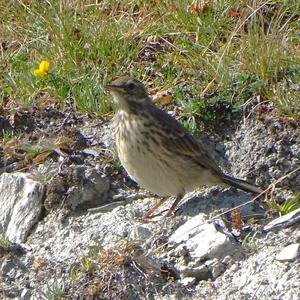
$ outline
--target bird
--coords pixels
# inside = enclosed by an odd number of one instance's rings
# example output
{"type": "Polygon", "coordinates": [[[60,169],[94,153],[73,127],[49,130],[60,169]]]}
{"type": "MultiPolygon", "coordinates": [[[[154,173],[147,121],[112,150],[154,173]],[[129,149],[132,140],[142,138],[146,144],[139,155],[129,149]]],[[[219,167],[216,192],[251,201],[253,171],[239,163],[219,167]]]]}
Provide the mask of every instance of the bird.
{"type": "Polygon", "coordinates": [[[171,196],[176,196],[175,200],[165,217],[172,216],[177,205],[186,193],[201,187],[214,185],[231,186],[250,193],[259,194],[264,193],[259,187],[248,182],[225,174],[211,156],[195,138],[172,116],[154,104],[143,83],[127,75],[118,78],[106,85],[106,89],[111,93],[116,107],[116,112],[113,123],[117,153],[122,165],[133,180],[146,190],[161,197],[160,201],[144,215],[145,219],[150,218],[154,212],[171,196]]]}

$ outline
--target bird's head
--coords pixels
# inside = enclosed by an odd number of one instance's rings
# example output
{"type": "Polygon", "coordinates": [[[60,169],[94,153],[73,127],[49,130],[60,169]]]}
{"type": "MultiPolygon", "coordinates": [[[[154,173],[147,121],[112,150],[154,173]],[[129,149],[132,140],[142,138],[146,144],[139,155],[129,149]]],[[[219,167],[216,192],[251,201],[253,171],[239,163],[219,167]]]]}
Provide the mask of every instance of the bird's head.
{"type": "Polygon", "coordinates": [[[122,76],[105,86],[111,93],[118,108],[123,109],[129,108],[132,103],[132,105],[137,104],[151,103],[151,100],[143,84],[139,81],[128,76],[122,76]]]}

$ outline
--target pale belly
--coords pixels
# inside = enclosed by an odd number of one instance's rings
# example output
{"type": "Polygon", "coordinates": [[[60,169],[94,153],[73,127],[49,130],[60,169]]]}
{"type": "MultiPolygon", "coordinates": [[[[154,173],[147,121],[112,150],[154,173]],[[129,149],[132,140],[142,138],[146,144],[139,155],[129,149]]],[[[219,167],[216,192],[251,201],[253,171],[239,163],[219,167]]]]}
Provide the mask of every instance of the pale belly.
{"type": "Polygon", "coordinates": [[[184,192],[183,183],[174,173],[174,169],[170,166],[166,166],[163,161],[160,160],[159,155],[160,154],[149,151],[141,145],[138,145],[134,143],[128,143],[128,141],[120,140],[117,146],[119,150],[121,146],[124,151],[118,151],[119,157],[122,164],[128,173],[140,186],[153,193],[162,196],[167,196],[176,195],[184,192]]]}
{"type": "Polygon", "coordinates": [[[149,138],[142,138],[143,131],[147,129],[143,127],[143,124],[138,120],[131,119],[130,123],[126,123],[122,122],[122,125],[116,133],[116,142],[119,158],[123,166],[131,177],[142,187],[155,194],[162,196],[167,196],[183,194],[205,185],[210,185],[219,184],[220,180],[213,175],[210,170],[202,168],[184,157],[164,152],[167,149],[161,149],[154,141],[149,138]],[[166,162],[166,154],[168,154],[168,158],[166,162]]]}

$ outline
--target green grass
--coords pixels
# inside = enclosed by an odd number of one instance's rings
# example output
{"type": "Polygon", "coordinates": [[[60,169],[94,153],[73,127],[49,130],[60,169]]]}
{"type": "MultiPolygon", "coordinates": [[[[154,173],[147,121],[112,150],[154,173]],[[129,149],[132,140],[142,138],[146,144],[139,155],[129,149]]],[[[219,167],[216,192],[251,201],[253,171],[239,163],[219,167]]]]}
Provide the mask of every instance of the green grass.
{"type": "Polygon", "coordinates": [[[49,300],[57,300],[64,299],[64,297],[66,294],[66,290],[67,288],[64,282],[63,281],[59,281],[55,279],[53,282],[47,284],[42,293],[42,299],[49,300]]]}
{"type": "Polygon", "coordinates": [[[144,81],[148,87],[158,87],[165,90],[169,89],[177,99],[177,105],[182,107],[182,119],[186,126],[196,130],[199,125],[229,120],[243,109],[243,104],[251,99],[269,103],[277,108],[279,114],[293,118],[298,118],[300,114],[299,93],[300,67],[300,32],[299,23],[300,5],[298,0],[272,1],[217,1],[205,11],[193,12],[189,6],[190,1],[109,1],[107,5],[102,4],[96,5],[94,1],[10,1],[0,1],[0,31],[2,38],[2,48],[0,60],[0,99],[9,98],[14,102],[30,105],[42,100],[53,99],[61,101],[75,100],[76,107],[83,111],[105,114],[112,110],[111,97],[105,93],[103,86],[117,75],[128,73],[144,81]],[[50,73],[42,78],[34,77],[33,72],[42,60],[50,61],[50,73]]]}
{"type": "Polygon", "coordinates": [[[253,233],[249,232],[245,237],[242,242],[242,246],[245,251],[245,254],[248,256],[252,255],[257,252],[257,251],[259,247],[259,241],[257,236],[257,232],[253,233]]]}
{"type": "Polygon", "coordinates": [[[278,203],[274,200],[270,201],[268,204],[269,209],[278,213],[280,216],[285,215],[291,212],[300,208],[300,193],[297,194],[280,204],[278,203]]]}
{"type": "Polygon", "coordinates": [[[7,249],[11,247],[12,245],[12,244],[6,237],[2,236],[0,236],[0,247],[4,248],[8,248],[7,249]]]}

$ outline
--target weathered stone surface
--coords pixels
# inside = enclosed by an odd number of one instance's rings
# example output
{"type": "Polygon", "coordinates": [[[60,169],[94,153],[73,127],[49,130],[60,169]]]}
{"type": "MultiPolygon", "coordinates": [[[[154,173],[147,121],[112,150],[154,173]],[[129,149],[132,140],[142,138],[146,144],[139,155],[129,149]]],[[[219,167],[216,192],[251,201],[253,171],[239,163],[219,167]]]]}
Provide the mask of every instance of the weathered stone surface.
{"type": "MultiPolygon", "coordinates": [[[[249,256],[244,260],[239,261],[234,264],[215,280],[214,279],[215,293],[211,299],[223,300],[234,299],[262,299],[266,300],[270,299],[299,300],[300,279],[299,266],[299,260],[294,260],[293,262],[283,263],[277,260],[278,250],[288,243],[294,241],[299,231],[296,227],[276,232],[271,232],[266,236],[262,236],[257,242],[258,248],[249,256]]],[[[212,289],[210,282],[201,281],[197,286],[197,291],[194,298],[201,299],[202,295],[208,295],[212,289]]]]}
{"type": "Polygon", "coordinates": [[[295,243],[287,246],[280,251],[280,252],[276,257],[277,260],[280,261],[294,261],[300,254],[300,245],[299,243],[295,243]]]}
{"type": "Polygon", "coordinates": [[[191,278],[191,277],[195,278],[199,281],[200,280],[207,280],[212,277],[211,276],[210,272],[207,266],[205,265],[200,265],[202,266],[191,268],[193,267],[181,266],[180,265],[176,268],[178,268],[178,272],[179,271],[182,278],[191,278]]]}
{"type": "Polygon", "coordinates": [[[171,237],[168,242],[177,244],[177,249],[185,249],[188,253],[191,260],[196,261],[201,261],[209,259],[217,258],[219,259],[224,257],[233,253],[238,245],[233,242],[228,236],[217,230],[213,223],[207,223],[205,220],[205,214],[200,214],[192,218],[183,225],[177,229],[171,237]]]}
{"type": "Polygon", "coordinates": [[[68,168],[56,175],[48,182],[46,191],[45,208],[49,211],[61,208],[62,206],[67,209],[74,210],[80,205],[85,205],[94,207],[105,203],[107,197],[107,193],[109,189],[109,180],[103,176],[97,170],[93,168],[82,166],[73,166],[68,168]]]}
{"type": "Polygon", "coordinates": [[[109,213],[95,212],[87,213],[83,216],[73,217],[68,220],[68,223],[62,224],[53,219],[52,215],[47,216],[43,221],[39,223],[35,230],[33,235],[29,239],[29,244],[35,247],[38,245],[42,250],[43,255],[56,260],[60,261],[86,254],[90,246],[99,245],[104,248],[107,249],[119,241],[145,240],[153,234],[152,230],[156,225],[151,223],[147,224],[141,224],[137,223],[136,214],[142,215],[141,210],[144,206],[143,201],[129,205],[118,207],[109,213]],[[46,230],[51,226],[51,232],[46,230]]]}
{"type": "Polygon", "coordinates": [[[287,214],[277,218],[273,220],[266,225],[264,226],[263,230],[265,231],[276,230],[290,226],[297,222],[300,222],[300,208],[298,209],[293,211],[287,214]]]}
{"type": "Polygon", "coordinates": [[[210,260],[205,263],[208,268],[209,269],[212,276],[212,278],[216,279],[218,277],[226,270],[226,268],[225,264],[224,264],[217,259],[214,259],[210,260]]]}
{"type": "Polygon", "coordinates": [[[24,300],[30,300],[32,293],[29,289],[25,288],[24,288],[21,293],[21,299],[24,300]]]}
{"type": "MultiPolygon", "coordinates": [[[[231,171],[235,176],[243,178],[255,183],[260,186],[265,187],[269,185],[272,180],[277,179],[296,169],[299,162],[300,151],[299,142],[299,130],[293,130],[279,121],[274,119],[274,115],[264,115],[264,120],[262,123],[255,118],[247,118],[242,121],[237,129],[231,133],[232,139],[226,143],[226,154],[227,158],[231,164],[231,171]]],[[[300,182],[300,169],[282,180],[275,187],[283,187],[294,194],[299,192],[300,182]]]]}
{"type": "MultiPolygon", "coordinates": [[[[113,291],[113,281],[118,288],[115,294],[100,297],[107,299],[145,299],[152,295],[160,299],[210,299],[214,300],[229,299],[280,299],[287,300],[299,298],[299,260],[283,263],[275,259],[281,249],[287,245],[300,242],[296,226],[269,232],[261,234],[260,227],[249,225],[256,235],[242,260],[237,260],[244,250],[232,237],[231,232],[232,228],[223,224],[219,227],[206,221],[211,217],[217,215],[222,211],[247,202],[252,196],[232,188],[211,187],[185,195],[173,218],[161,219],[160,216],[170,207],[172,200],[168,201],[160,208],[161,214],[145,223],[141,218],[158,199],[152,199],[130,182],[121,168],[117,168],[111,163],[106,164],[106,159],[112,157],[104,155],[104,151],[112,152],[106,145],[113,143],[111,132],[98,123],[91,127],[91,118],[86,124],[76,122],[71,124],[87,131],[90,151],[79,151],[80,147],[62,162],[56,157],[50,158],[33,169],[54,179],[47,183],[47,194],[45,205],[47,211],[26,240],[25,252],[14,251],[10,248],[3,251],[5,256],[19,253],[18,258],[25,266],[25,273],[21,267],[16,270],[9,260],[2,261],[3,280],[0,284],[0,294],[6,297],[41,299],[46,291],[59,282],[67,288],[65,299],[72,299],[85,297],[83,293],[94,291],[95,283],[101,283],[101,279],[93,274],[82,273],[82,257],[97,259],[95,266],[99,266],[109,278],[109,289],[113,291]],[[113,271],[113,276],[103,268],[102,259],[93,258],[97,249],[106,253],[118,253],[126,263],[113,271]],[[126,252],[120,245],[124,243],[130,246],[136,242],[141,251],[141,255],[126,252]],[[79,270],[77,280],[72,281],[69,272],[74,267],[79,270]],[[199,216],[198,222],[193,218],[200,213],[206,213],[199,216]],[[181,227],[181,231],[176,228],[188,221],[187,225],[181,227]],[[172,234],[176,241],[170,244],[172,234]],[[64,209],[68,209],[68,216],[64,215],[64,209]],[[160,281],[153,281],[154,277],[160,281]]],[[[217,144],[215,150],[232,163],[229,173],[266,187],[270,182],[294,168],[299,156],[299,139],[288,130],[282,128],[277,135],[269,134],[266,127],[255,119],[240,126],[230,133],[224,145],[217,144]],[[283,129],[285,138],[281,139],[283,129]]],[[[299,171],[275,186],[277,191],[280,187],[287,187],[287,191],[281,193],[282,199],[299,190],[299,171]]],[[[242,217],[245,222],[252,216],[258,216],[263,220],[265,212],[250,204],[239,208],[242,217]]],[[[54,122],[52,126],[44,125],[48,133],[63,131],[61,124],[66,122],[60,119],[59,124],[54,122]]],[[[113,256],[111,263],[115,267],[113,256]]],[[[207,144],[207,137],[202,142],[207,144]]]]}
{"type": "Polygon", "coordinates": [[[151,232],[149,228],[145,225],[141,225],[137,224],[134,226],[133,227],[131,231],[130,229],[129,235],[129,239],[132,240],[145,240],[151,236],[151,232]]]}
{"type": "Polygon", "coordinates": [[[182,279],[181,278],[180,283],[183,285],[187,287],[192,287],[195,283],[196,282],[196,278],[194,277],[186,277],[182,279]]]}
{"type": "Polygon", "coordinates": [[[0,273],[1,277],[5,278],[8,277],[12,278],[16,278],[20,277],[21,274],[25,272],[26,269],[24,264],[21,262],[19,258],[13,256],[11,257],[7,257],[3,260],[1,265],[0,268],[0,273]]]}
{"type": "Polygon", "coordinates": [[[18,243],[23,242],[26,238],[32,227],[38,220],[42,207],[42,199],[44,191],[44,188],[42,184],[29,178],[26,173],[15,173],[13,174],[5,173],[0,176],[0,234],[8,238],[10,241],[18,243]]]}

